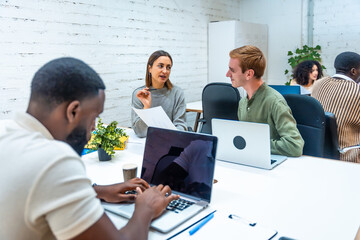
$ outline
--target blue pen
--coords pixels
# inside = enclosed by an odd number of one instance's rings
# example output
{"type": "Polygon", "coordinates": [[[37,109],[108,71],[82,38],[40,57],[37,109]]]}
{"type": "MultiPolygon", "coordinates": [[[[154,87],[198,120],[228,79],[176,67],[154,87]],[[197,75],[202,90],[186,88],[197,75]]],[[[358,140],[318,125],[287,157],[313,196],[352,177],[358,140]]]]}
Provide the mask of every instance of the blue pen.
{"type": "Polygon", "coordinates": [[[191,229],[189,232],[190,236],[194,234],[195,233],[210,220],[214,217],[214,212],[213,212],[205,218],[191,229]]]}

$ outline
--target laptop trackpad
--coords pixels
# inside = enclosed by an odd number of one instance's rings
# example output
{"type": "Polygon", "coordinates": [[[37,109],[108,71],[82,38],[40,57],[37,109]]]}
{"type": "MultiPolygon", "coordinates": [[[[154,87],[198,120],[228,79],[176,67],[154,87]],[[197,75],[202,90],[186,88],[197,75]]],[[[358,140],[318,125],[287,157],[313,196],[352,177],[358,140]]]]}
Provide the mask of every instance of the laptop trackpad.
{"type": "Polygon", "coordinates": [[[170,231],[176,227],[181,223],[185,222],[188,219],[192,217],[197,213],[204,209],[204,206],[202,206],[195,204],[181,211],[176,214],[174,214],[174,212],[167,210],[158,218],[152,221],[151,226],[153,228],[161,232],[165,233],[170,231]]]}
{"type": "Polygon", "coordinates": [[[103,207],[107,210],[111,212],[115,213],[121,216],[125,217],[129,219],[131,218],[135,208],[135,204],[133,203],[122,203],[120,204],[113,204],[105,205],[103,203],[103,207]]]}

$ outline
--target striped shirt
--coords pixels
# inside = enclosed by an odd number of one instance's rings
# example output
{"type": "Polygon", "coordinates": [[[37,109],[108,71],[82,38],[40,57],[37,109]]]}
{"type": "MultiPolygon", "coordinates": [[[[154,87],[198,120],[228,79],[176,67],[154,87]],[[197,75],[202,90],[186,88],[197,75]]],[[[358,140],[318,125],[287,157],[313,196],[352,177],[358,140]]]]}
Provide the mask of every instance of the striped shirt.
{"type": "MultiPolygon", "coordinates": [[[[315,81],[312,93],[312,96],[320,102],[326,112],[331,112],[335,115],[338,127],[337,127],[339,139],[339,147],[342,148],[360,144],[360,85],[353,81],[337,78],[325,77],[316,81],[315,81]]],[[[355,162],[360,163],[360,149],[354,149],[340,155],[340,159],[344,161],[355,162]]]]}

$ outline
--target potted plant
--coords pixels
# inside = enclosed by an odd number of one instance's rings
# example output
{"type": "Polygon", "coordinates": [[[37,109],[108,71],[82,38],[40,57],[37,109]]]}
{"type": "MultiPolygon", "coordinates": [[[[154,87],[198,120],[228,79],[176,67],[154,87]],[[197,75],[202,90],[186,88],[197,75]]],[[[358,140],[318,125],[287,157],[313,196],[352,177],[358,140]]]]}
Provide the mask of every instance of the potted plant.
{"type": "MultiPolygon", "coordinates": [[[[290,70],[286,69],[284,73],[287,76],[288,80],[285,84],[286,85],[290,85],[291,80],[293,77],[292,70],[301,62],[307,60],[313,60],[317,61],[321,64],[321,57],[320,55],[321,47],[322,46],[318,45],[315,47],[310,47],[306,45],[305,45],[301,48],[297,48],[295,52],[289,51],[288,52],[287,56],[289,56],[288,62],[291,68],[290,70]]],[[[326,69],[326,67],[322,65],[322,69],[326,69]]]]}
{"type": "Polygon", "coordinates": [[[102,123],[101,118],[99,118],[97,125],[92,137],[90,145],[92,150],[98,150],[99,160],[102,161],[106,161],[110,160],[115,153],[114,148],[116,147],[122,149],[125,143],[126,142],[121,141],[121,137],[127,137],[127,136],[123,129],[117,127],[117,122],[115,121],[111,122],[110,124],[106,126],[102,123]]]}

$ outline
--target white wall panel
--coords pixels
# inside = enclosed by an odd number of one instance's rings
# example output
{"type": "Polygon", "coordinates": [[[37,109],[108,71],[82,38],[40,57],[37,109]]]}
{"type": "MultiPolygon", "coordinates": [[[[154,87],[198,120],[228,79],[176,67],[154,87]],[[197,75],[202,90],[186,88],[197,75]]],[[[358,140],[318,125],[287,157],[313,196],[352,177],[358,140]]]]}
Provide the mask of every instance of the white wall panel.
{"type": "Polygon", "coordinates": [[[287,52],[290,50],[295,50],[297,46],[301,45],[302,23],[302,5],[301,0],[257,0],[251,1],[245,0],[241,0],[240,21],[251,22],[261,24],[267,24],[268,28],[268,39],[267,78],[267,84],[283,84],[287,81],[284,72],[287,67],[287,52]]]}

